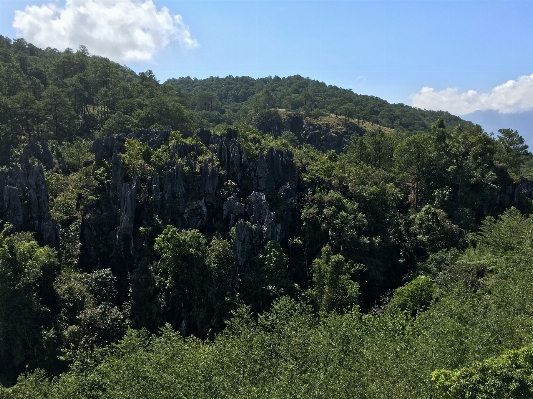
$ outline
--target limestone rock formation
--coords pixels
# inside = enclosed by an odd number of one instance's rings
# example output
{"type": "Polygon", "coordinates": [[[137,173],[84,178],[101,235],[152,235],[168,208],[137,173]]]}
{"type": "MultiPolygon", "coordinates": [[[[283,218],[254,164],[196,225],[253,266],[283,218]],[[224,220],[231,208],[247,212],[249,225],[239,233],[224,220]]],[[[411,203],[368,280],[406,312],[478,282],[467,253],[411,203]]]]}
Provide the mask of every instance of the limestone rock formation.
{"type": "Polygon", "coordinates": [[[22,168],[25,168],[25,166],[31,164],[32,159],[39,161],[47,170],[51,170],[54,166],[53,158],[51,154],[46,140],[44,140],[39,143],[31,142],[26,145],[23,150],[20,156],[20,163],[22,168]]]}
{"type": "MultiPolygon", "coordinates": [[[[51,217],[49,204],[48,187],[44,175],[44,171],[41,165],[34,165],[28,162],[25,165],[24,169],[12,168],[6,171],[0,171],[0,188],[2,195],[0,199],[1,203],[0,208],[0,218],[4,221],[12,224],[15,231],[31,231],[36,233],[36,238],[43,243],[55,247],[58,245],[57,227],[51,217]]],[[[27,153],[30,153],[30,148],[27,153]]]]}

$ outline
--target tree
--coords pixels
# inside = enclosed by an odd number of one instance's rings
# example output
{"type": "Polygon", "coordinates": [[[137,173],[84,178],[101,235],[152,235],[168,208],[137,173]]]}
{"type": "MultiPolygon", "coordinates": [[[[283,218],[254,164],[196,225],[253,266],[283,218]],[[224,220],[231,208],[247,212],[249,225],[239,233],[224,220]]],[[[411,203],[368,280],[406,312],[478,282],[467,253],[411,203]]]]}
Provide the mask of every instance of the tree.
{"type": "Polygon", "coordinates": [[[46,126],[51,134],[51,138],[62,141],[68,138],[75,129],[76,115],[65,92],[54,86],[50,86],[43,92],[42,99],[42,108],[45,119],[46,126]]]}
{"type": "Polygon", "coordinates": [[[498,152],[498,159],[516,179],[519,176],[521,167],[528,153],[528,145],[526,145],[524,139],[517,131],[510,129],[498,129],[499,134],[497,140],[499,145],[498,152]]]}
{"type": "Polygon", "coordinates": [[[415,316],[429,307],[435,295],[435,288],[433,283],[429,277],[425,276],[420,276],[405,285],[396,289],[391,300],[388,305],[388,309],[394,312],[399,312],[411,317],[415,316]]]}
{"type": "Polygon", "coordinates": [[[180,230],[173,226],[169,225],[164,230],[155,240],[154,248],[159,258],[158,262],[153,265],[152,269],[156,283],[156,287],[159,289],[161,305],[168,316],[167,320],[172,320],[172,324],[180,328],[181,332],[187,335],[192,332],[198,332],[198,328],[204,326],[206,313],[207,289],[204,278],[210,274],[205,262],[207,251],[207,241],[204,235],[197,230],[180,230]]]}
{"type": "Polygon", "coordinates": [[[533,348],[527,347],[517,350],[510,350],[498,357],[493,357],[453,371],[440,369],[435,371],[431,374],[439,399],[452,399],[475,398],[497,399],[504,398],[515,399],[528,398],[532,396],[533,392],[533,348]]]}
{"type": "Polygon", "coordinates": [[[349,103],[345,104],[339,108],[339,114],[345,117],[344,118],[345,123],[347,123],[349,119],[353,118],[354,117],[356,112],[356,108],[354,104],[352,103],[349,103]]]}
{"type": "Polygon", "coordinates": [[[130,133],[134,131],[139,128],[139,123],[133,116],[125,115],[119,111],[114,114],[105,122],[100,131],[100,136],[103,137],[108,136],[114,134],[126,133],[130,133]]]}
{"type": "Polygon", "coordinates": [[[363,136],[353,135],[351,141],[349,152],[358,160],[376,168],[381,168],[387,170],[391,169],[393,161],[393,153],[398,141],[398,137],[391,133],[385,133],[380,127],[379,129],[367,131],[363,136]]]}
{"type": "Polygon", "coordinates": [[[7,104],[9,119],[9,124],[13,135],[19,138],[17,141],[25,141],[24,139],[31,141],[33,139],[38,127],[41,117],[40,111],[35,97],[30,91],[22,91],[8,99],[7,104]]]}
{"type": "Polygon", "coordinates": [[[312,291],[319,311],[325,313],[333,311],[342,313],[349,310],[358,304],[359,296],[359,286],[356,282],[352,281],[350,275],[352,271],[342,255],[334,255],[331,249],[327,244],[322,250],[322,254],[321,258],[315,259],[312,264],[313,282],[313,287],[312,291]]]}
{"type": "Polygon", "coordinates": [[[393,155],[395,166],[398,173],[405,178],[409,186],[411,193],[410,200],[415,208],[419,207],[423,202],[426,193],[424,191],[425,185],[425,181],[431,171],[432,166],[433,150],[433,141],[430,135],[426,134],[419,134],[408,137],[398,144],[393,155]]]}
{"type": "Polygon", "coordinates": [[[10,233],[11,227],[8,223],[0,233],[0,356],[3,360],[0,364],[0,376],[6,376],[12,382],[26,365],[36,365],[46,353],[44,349],[45,339],[42,334],[43,328],[51,328],[50,310],[47,305],[53,301],[53,294],[49,297],[44,297],[39,294],[53,292],[51,284],[57,263],[56,254],[51,248],[39,246],[29,233],[10,233]]]}

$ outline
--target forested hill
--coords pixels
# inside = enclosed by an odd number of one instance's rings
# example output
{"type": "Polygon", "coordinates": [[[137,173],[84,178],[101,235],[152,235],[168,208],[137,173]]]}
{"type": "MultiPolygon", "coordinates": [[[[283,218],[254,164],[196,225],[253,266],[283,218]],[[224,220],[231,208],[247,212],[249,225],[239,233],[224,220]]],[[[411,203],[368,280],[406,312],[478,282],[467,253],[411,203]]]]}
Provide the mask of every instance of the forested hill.
{"type": "Polygon", "coordinates": [[[503,128],[496,137],[451,115],[420,111],[298,77],[257,79],[242,78],[178,79],[162,85],[150,71],[138,74],[107,59],[89,55],[87,50],[42,50],[21,40],[0,40],[0,397],[15,398],[157,398],[161,397],[236,398],[404,398],[533,397],[533,271],[531,265],[533,183],[523,176],[532,157],[518,132],[503,128]]]}
{"type": "Polygon", "coordinates": [[[435,121],[441,118],[450,129],[460,124],[466,125],[471,123],[443,111],[430,111],[418,109],[402,104],[391,104],[377,97],[357,94],[351,91],[297,75],[285,78],[271,77],[256,79],[248,77],[237,77],[229,76],[224,78],[214,77],[199,80],[188,77],[176,79],[170,79],[164,82],[177,88],[192,110],[196,111],[201,119],[213,125],[224,123],[231,124],[239,120],[246,121],[269,109],[275,108],[302,113],[307,116],[316,117],[323,115],[332,114],[363,120],[399,131],[420,132],[429,132],[435,121]]]}
{"type": "Polygon", "coordinates": [[[76,51],[69,49],[61,52],[52,48],[40,49],[22,39],[12,40],[0,36],[0,164],[7,164],[12,150],[28,142],[46,139],[62,142],[77,139],[92,139],[97,135],[107,135],[112,133],[131,132],[142,127],[163,127],[168,125],[178,127],[183,133],[191,133],[194,128],[192,118],[182,104],[182,100],[171,86],[159,84],[152,72],[136,74],[128,68],[101,57],[89,55],[87,49],[82,46],[76,51]]]}

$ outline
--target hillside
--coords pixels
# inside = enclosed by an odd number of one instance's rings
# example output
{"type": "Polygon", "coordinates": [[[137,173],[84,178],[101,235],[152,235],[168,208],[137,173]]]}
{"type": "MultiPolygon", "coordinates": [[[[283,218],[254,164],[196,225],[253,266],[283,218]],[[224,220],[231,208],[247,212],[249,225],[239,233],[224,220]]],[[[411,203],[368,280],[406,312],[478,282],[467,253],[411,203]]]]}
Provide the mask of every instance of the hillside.
{"type": "Polygon", "coordinates": [[[532,382],[520,370],[531,370],[531,271],[529,265],[533,184],[522,176],[531,156],[517,131],[502,130],[497,138],[451,115],[413,109],[299,77],[256,79],[245,78],[177,79],[161,85],[150,71],[140,74],[85,51],[39,49],[23,41],[2,38],[0,48],[0,157],[0,360],[0,396],[11,398],[36,397],[343,397],[394,398],[428,397],[459,398],[490,391],[493,398],[532,391],[532,382]]]}
{"type": "Polygon", "coordinates": [[[213,77],[201,80],[189,78],[169,79],[165,83],[177,88],[181,96],[185,98],[189,107],[197,112],[202,122],[213,126],[220,123],[233,123],[237,121],[246,121],[264,111],[274,108],[280,108],[301,113],[307,116],[316,116],[333,114],[362,120],[400,131],[421,132],[428,132],[433,124],[441,117],[450,129],[460,124],[470,125],[470,123],[448,113],[416,109],[402,104],[392,104],[373,96],[360,95],[351,91],[296,75],[287,78],[271,77],[259,79],[229,76],[224,78],[213,77]]]}

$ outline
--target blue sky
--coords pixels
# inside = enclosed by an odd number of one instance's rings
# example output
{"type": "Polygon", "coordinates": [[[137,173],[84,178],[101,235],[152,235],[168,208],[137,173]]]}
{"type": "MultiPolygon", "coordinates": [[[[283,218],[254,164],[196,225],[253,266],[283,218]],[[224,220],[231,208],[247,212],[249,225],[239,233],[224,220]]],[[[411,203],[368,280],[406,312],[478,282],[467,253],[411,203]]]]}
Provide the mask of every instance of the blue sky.
{"type": "Polygon", "coordinates": [[[256,1],[68,0],[1,0],[0,34],[13,38],[23,37],[29,42],[61,49],[85,44],[91,53],[104,55],[139,71],[151,69],[162,82],[171,77],[248,76],[255,77],[300,75],[352,90],[358,93],[374,95],[395,103],[400,102],[429,109],[446,109],[455,114],[464,115],[478,110],[509,114],[533,110],[533,1],[354,1],[306,0],[256,1]]]}

